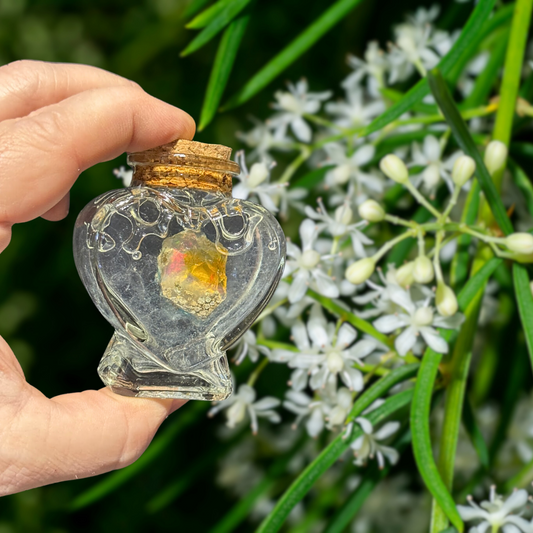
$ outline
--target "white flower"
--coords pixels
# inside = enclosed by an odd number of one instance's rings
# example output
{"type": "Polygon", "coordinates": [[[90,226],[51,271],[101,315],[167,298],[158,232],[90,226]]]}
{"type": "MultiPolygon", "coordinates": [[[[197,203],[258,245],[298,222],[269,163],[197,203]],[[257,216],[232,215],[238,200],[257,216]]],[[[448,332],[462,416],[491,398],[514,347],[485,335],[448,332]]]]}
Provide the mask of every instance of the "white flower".
{"type": "Polygon", "coordinates": [[[448,353],[448,344],[432,326],[450,329],[455,329],[463,322],[464,316],[458,313],[451,317],[436,316],[429,304],[429,298],[422,304],[413,302],[409,292],[399,287],[390,287],[389,292],[391,300],[403,310],[394,314],[382,316],[373,323],[375,328],[382,333],[390,333],[401,328],[405,328],[395,341],[395,348],[400,356],[404,356],[415,344],[420,334],[428,346],[438,353],[448,353]]]}
{"type": "Polygon", "coordinates": [[[359,86],[363,78],[367,75],[367,88],[370,95],[374,97],[380,97],[380,89],[384,87],[384,80],[386,71],[388,67],[388,61],[386,56],[383,51],[379,48],[379,45],[375,40],[368,43],[363,60],[352,55],[348,55],[347,62],[354,70],[341,84],[347,91],[355,87],[359,86]]]}
{"type": "Polygon", "coordinates": [[[429,10],[420,7],[412,18],[410,17],[409,22],[401,24],[395,27],[396,42],[388,57],[390,69],[389,83],[406,80],[413,72],[415,66],[422,75],[427,70],[436,66],[440,59],[435,46],[443,40],[443,32],[439,32],[437,42],[434,42],[433,28],[431,24],[438,14],[439,10],[438,6],[434,6],[429,10]]]}
{"type": "Polygon", "coordinates": [[[299,350],[298,352],[291,352],[280,350],[273,350],[271,359],[280,362],[288,362],[289,367],[297,369],[290,378],[295,390],[302,390],[306,385],[310,374],[309,384],[313,390],[325,387],[330,379],[338,375],[346,386],[351,390],[361,391],[363,387],[363,380],[362,373],[357,369],[353,368],[354,363],[362,364],[361,359],[373,352],[378,346],[377,342],[370,339],[364,339],[351,346],[356,339],[357,333],[353,327],[345,323],[339,329],[337,333],[335,324],[327,322],[319,306],[314,306],[306,326],[301,322],[296,323],[291,330],[294,341],[299,350]]]}
{"type": "Polygon", "coordinates": [[[128,187],[131,185],[133,174],[133,170],[125,167],[126,166],[122,166],[117,169],[114,169],[113,172],[116,177],[117,178],[122,180],[123,184],[124,187],[128,187]]]}
{"type": "Polygon", "coordinates": [[[290,303],[295,303],[301,300],[305,295],[308,285],[324,296],[335,298],[339,296],[339,290],[333,279],[320,269],[320,264],[322,260],[330,259],[330,255],[322,255],[313,248],[319,231],[317,224],[312,219],[305,219],[300,226],[300,234],[302,245],[301,249],[290,241],[287,242],[287,256],[290,258],[287,260],[284,278],[292,274],[293,280],[288,293],[288,299],[290,303]]]}
{"type": "Polygon", "coordinates": [[[303,115],[307,114],[311,115],[317,113],[320,108],[321,102],[327,99],[331,96],[331,91],[327,91],[319,93],[314,93],[308,92],[307,80],[303,79],[295,84],[288,83],[289,92],[277,91],[275,97],[277,101],[272,107],[280,112],[267,121],[267,125],[273,128],[275,137],[285,137],[289,125],[297,139],[303,142],[311,142],[312,130],[308,123],[304,120],[303,115]]]}
{"type": "Polygon", "coordinates": [[[335,167],[327,172],[325,179],[325,185],[330,186],[343,185],[351,181],[355,182],[357,194],[362,194],[367,191],[376,194],[381,194],[383,191],[383,182],[374,175],[360,169],[370,162],[374,156],[376,148],[372,145],[362,145],[351,155],[347,155],[347,148],[343,145],[339,143],[329,143],[323,147],[328,157],[322,164],[335,167]]]}
{"type": "Polygon", "coordinates": [[[522,513],[528,501],[528,494],[526,490],[515,490],[505,502],[501,495],[496,494],[495,487],[491,486],[489,501],[484,501],[479,505],[474,502],[471,496],[468,497],[469,506],[458,505],[457,509],[463,520],[468,521],[477,520],[481,520],[477,527],[470,530],[479,533],[486,533],[490,527],[490,533],[496,533],[501,530],[504,533],[533,533],[533,525],[518,514],[511,514],[517,512],[522,513]]]}
{"type": "Polygon", "coordinates": [[[413,143],[412,152],[412,163],[408,166],[421,166],[425,167],[421,174],[414,178],[413,183],[418,187],[421,183],[429,193],[434,194],[440,182],[441,178],[445,181],[450,191],[453,191],[453,183],[451,179],[450,174],[456,159],[462,154],[458,151],[443,161],[440,144],[437,138],[432,135],[428,135],[424,139],[422,148],[417,142],[413,143]]]}
{"type": "Polygon", "coordinates": [[[264,162],[254,163],[249,171],[246,164],[244,152],[239,150],[236,155],[236,162],[239,164],[241,171],[237,179],[241,182],[234,186],[232,194],[234,198],[245,200],[252,195],[256,195],[263,206],[273,212],[277,212],[278,209],[272,197],[278,194],[280,189],[286,187],[286,184],[269,184],[270,172],[272,165],[268,165],[264,162]]]}
{"type": "MultiPolygon", "coordinates": [[[[400,426],[400,422],[388,422],[374,433],[374,429],[370,421],[363,417],[359,417],[354,420],[359,425],[363,432],[363,434],[356,438],[350,446],[354,451],[355,461],[353,463],[359,466],[364,465],[369,461],[367,460],[376,457],[380,470],[385,466],[385,457],[392,465],[398,461],[399,455],[397,451],[393,448],[382,444],[378,442],[386,439],[396,432],[397,432],[400,426]]],[[[351,430],[350,424],[347,429],[348,434],[351,430]]]]}
{"type": "Polygon", "coordinates": [[[350,129],[366,125],[374,118],[381,114],[385,109],[385,105],[382,100],[376,100],[365,103],[363,92],[361,88],[357,86],[346,88],[346,101],[330,102],[325,105],[326,112],[336,117],[334,123],[343,128],[350,129]]]}
{"type": "Polygon", "coordinates": [[[262,354],[267,357],[271,354],[269,348],[257,344],[257,338],[253,330],[247,330],[243,336],[242,336],[237,345],[239,348],[235,358],[235,364],[240,365],[247,355],[250,360],[254,363],[259,359],[259,355],[262,354]]]}
{"type": "Polygon", "coordinates": [[[282,186],[270,194],[274,202],[279,208],[278,216],[283,219],[288,218],[289,206],[292,206],[303,212],[305,208],[305,204],[301,201],[309,194],[307,189],[297,187],[293,188],[282,186]]]}
{"type": "Polygon", "coordinates": [[[336,208],[335,213],[333,217],[329,215],[320,197],[317,201],[319,208],[315,211],[309,206],[305,206],[305,212],[310,218],[321,222],[317,225],[319,232],[325,229],[329,232],[332,237],[344,237],[349,236],[351,240],[354,252],[357,257],[366,257],[364,246],[373,244],[373,241],[360,231],[368,225],[367,221],[363,220],[352,224],[353,213],[347,202],[336,208]]]}
{"type": "Polygon", "coordinates": [[[254,435],[258,430],[258,417],[266,418],[273,423],[278,423],[281,419],[278,413],[272,410],[280,405],[280,400],[276,398],[267,396],[256,402],[256,391],[250,386],[246,384],[239,385],[238,393],[234,394],[227,399],[219,403],[208,411],[208,416],[213,416],[221,410],[226,409],[227,420],[226,424],[229,428],[233,428],[243,421],[248,413],[251,421],[251,428],[254,435]]]}
{"type": "Polygon", "coordinates": [[[273,149],[284,150],[293,142],[288,136],[283,136],[281,131],[273,133],[268,125],[252,117],[252,121],[255,123],[255,127],[247,132],[237,132],[236,136],[248,146],[253,149],[248,156],[252,160],[262,160],[268,162],[273,161],[269,151],[273,149]]]}

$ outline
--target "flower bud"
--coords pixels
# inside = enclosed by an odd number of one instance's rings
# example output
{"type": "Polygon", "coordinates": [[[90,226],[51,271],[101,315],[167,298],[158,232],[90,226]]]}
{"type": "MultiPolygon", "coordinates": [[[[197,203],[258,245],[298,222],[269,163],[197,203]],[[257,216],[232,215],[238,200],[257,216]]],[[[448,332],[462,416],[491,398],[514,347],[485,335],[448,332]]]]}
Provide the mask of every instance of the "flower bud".
{"type": "Polygon", "coordinates": [[[405,264],[399,268],[396,272],[396,281],[403,287],[407,287],[411,285],[414,281],[413,273],[414,267],[414,260],[405,264]]]}
{"type": "Polygon", "coordinates": [[[434,277],[434,272],[433,265],[430,259],[426,256],[420,256],[414,261],[413,276],[414,280],[419,283],[428,283],[432,281],[434,277]]]}
{"type": "Polygon", "coordinates": [[[370,222],[379,222],[383,220],[385,216],[385,212],[383,208],[374,200],[369,199],[364,202],[359,206],[358,211],[361,218],[370,222]]]}
{"type": "Polygon", "coordinates": [[[472,176],[475,170],[476,166],[474,161],[470,156],[463,155],[456,159],[453,167],[452,174],[452,179],[455,185],[459,187],[463,187],[472,176]]]}
{"type": "Polygon", "coordinates": [[[505,238],[505,244],[508,249],[514,252],[522,254],[529,254],[533,253],[533,235],[523,232],[518,232],[510,235],[505,238]]]}
{"type": "Polygon", "coordinates": [[[493,175],[497,171],[502,168],[507,158],[508,150],[505,144],[499,141],[491,141],[488,145],[485,151],[484,158],[484,162],[490,174],[493,175]]]}
{"type": "Polygon", "coordinates": [[[394,181],[398,183],[403,184],[408,181],[408,171],[406,166],[404,162],[397,156],[393,154],[389,154],[381,159],[380,163],[380,167],[384,174],[394,181]]]}
{"type": "Polygon", "coordinates": [[[355,285],[359,285],[365,281],[371,276],[375,269],[375,262],[373,258],[368,257],[360,260],[354,263],[347,268],[345,275],[346,279],[351,283],[355,285]]]}
{"type": "Polygon", "coordinates": [[[440,283],[437,288],[436,295],[436,306],[438,311],[442,316],[447,317],[453,316],[458,310],[458,304],[456,296],[453,290],[448,286],[443,283],[440,283]]]}

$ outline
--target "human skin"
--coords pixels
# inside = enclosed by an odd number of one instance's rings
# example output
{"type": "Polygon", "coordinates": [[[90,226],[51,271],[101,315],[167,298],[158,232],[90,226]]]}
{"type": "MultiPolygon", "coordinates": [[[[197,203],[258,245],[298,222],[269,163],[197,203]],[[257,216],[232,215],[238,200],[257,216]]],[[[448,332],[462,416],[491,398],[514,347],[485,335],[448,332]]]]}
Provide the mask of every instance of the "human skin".
{"type": "MultiPolygon", "coordinates": [[[[69,190],[82,171],[97,163],[113,159],[125,151],[141,151],[169,142],[177,138],[192,139],[195,129],[194,120],[183,111],[149,95],[133,82],[97,68],[81,65],[57,64],[34,61],[20,61],[0,67],[0,253],[9,244],[12,225],[41,217],[51,221],[61,220],[68,214],[69,190]]],[[[106,388],[48,398],[26,382],[22,369],[8,344],[0,336],[0,496],[56,482],[93,476],[129,465],[141,455],[166,417],[182,405],[184,401],[131,398],[117,395],[106,388]]]]}

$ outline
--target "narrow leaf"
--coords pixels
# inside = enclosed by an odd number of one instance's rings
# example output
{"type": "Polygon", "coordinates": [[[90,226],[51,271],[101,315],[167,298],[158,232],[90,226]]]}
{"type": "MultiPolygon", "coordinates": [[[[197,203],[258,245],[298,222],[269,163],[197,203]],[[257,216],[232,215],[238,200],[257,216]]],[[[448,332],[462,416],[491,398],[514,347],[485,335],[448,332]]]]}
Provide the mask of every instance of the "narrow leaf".
{"type": "Polygon", "coordinates": [[[533,186],[531,181],[528,176],[520,166],[513,161],[514,160],[508,159],[508,166],[514,179],[515,183],[523,194],[529,213],[533,216],[533,186]]]}
{"type": "Polygon", "coordinates": [[[226,26],[249,4],[251,0],[233,0],[227,3],[217,16],[198,34],[180,54],[183,57],[192,53],[206,44],[212,39],[226,26]]]}
{"type": "Polygon", "coordinates": [[[436,68],[428,73],[428,78],[431,90],[447,122],[451,129],[455,139],[462,150],[468,155],[473,158],[476,164],[476,176],[493,214],[496,221],[505,234],[513,233],[513,226],[508,216],[504,205],[494,183],[485,165],[482,157],[471,135],[465,122],[461,116],[446,84],[441,74],[436,68]]]}
{"type": "MultiPolygon", "coordinates": [[[[344,440],[340,434],[314,459],[283,494],[272,511],[264,520],[259,527],[256,533],[275,533],[281,528],[286,518],[297,503],[302,500],[322,474],[329,469],[348,448],[351,443],[362,433],[357,426],[349,438],[344,440]]],[[[367,407],[397,383],[401,382],[413,376],[416,372],[418,365],[408,365],[412,368],[399,367],[377,382],[360,396],[357,411],[352,410],[350,418],[356,417],[367,407]]],[[[412,390],[406,390],[387,399],[381,406],[369,413],[367,417],[375,426],[395,412],[408,405],[412,397],[412,390]]]]}
{"type": "Polygon", "coordinates": [[[323,14],[301,33],[247,82],[243,88],[224,105],[222,109],[229,109],[242,104],[251,98],[267,85],[313,45],[336,24],[340,21],[355,7],[363,0],[339,0],[327,9],[323,14]]]}
{"type": "Polygon", "coordinates": [[[414,389],[413,400],[411,408],[411,429],[413,436],[413,452],[421,475],[427,487],[446,515],[457,529],[462,533],[464,526],[454,502],[441,477],[434,459],[432,451],[429,427],[429,417],[434,385],[442,355],[428,348],[424,354],[414,389]]]}
{"type": "MultiPolygon", "coordinates": [[[[215,3],[203,11],[192,20],[186,24],[186,28],[191,29],[201,29],[205,27],[219,16],[222,12],[233,0],[220,0],[215,3]]],[[[208,3],[207,0],[199,0],[199,3],[208,3]]]]}
{"type": "Polygon", "coordinates": [[[219,45],[207,87],[200,118],[199,131],[203,130],[211,121],[215,114],[232,70],[239,47],[250,17],[249,14],[243,14],[230,23],[223,35],[219,45]]]}
{"type": "Polygon", "coordinates": [[[519,313],[525,337],[532,366],[533,368],[533,297],[530,285],[530,281],[526,267],[517,263],[513,263],[513,277],[515,290],[515,294],[518,306],[519,313]]]}
{"type": "Polygon", "coordinates": [[[212,0],[192,0],[184,11],[182,17],[186,20],[194,16],[208,4],[212,0]]]}
{"type": "Polygon", "coordinates": [[[475,298],[480,289],[484,287],[490,277],[500,265],[504,261],[500,258],[493,258],[488,261],[470,278],[468,282],[458,295],[458,301],[460,309],[464,312],[466,311],[469,305],[475,298]]]}

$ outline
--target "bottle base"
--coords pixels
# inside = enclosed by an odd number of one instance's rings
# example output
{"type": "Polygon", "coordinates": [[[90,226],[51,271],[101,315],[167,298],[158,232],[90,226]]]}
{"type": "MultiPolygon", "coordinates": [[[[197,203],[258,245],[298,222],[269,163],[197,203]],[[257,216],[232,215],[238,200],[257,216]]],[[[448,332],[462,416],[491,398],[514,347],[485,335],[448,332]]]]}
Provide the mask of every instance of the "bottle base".
{"type": "Polygon", "coordinates": [[[144,356],[140,352],[131,341],[115,332],[98,367],[98,374],[106,386],[110,387],[113,392],[124,396],[152,398],[177,399],[188,399],[210,401],[220,401],[228,397],[232,392],[233,386],[228,364],[225,354],[194,371],[185,373],[166,368],[158,367],[144,356]]]}

